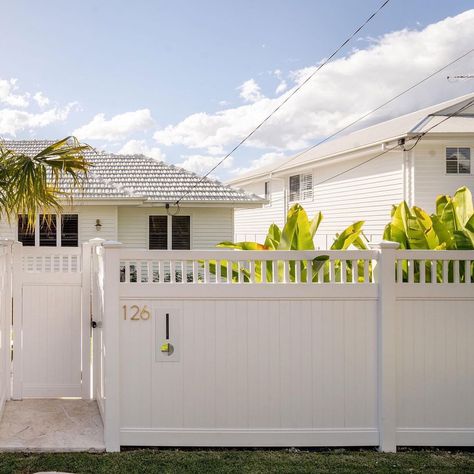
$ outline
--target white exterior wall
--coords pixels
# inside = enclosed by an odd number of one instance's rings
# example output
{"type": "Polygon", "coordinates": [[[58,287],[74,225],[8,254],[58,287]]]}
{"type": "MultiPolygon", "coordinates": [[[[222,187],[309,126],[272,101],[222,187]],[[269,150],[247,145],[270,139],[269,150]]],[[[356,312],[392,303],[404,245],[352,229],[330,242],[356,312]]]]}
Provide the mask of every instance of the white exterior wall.
{"type": "MultiPolygon", "coordinates": [[[[84,206],[65,207],[63,213],[77,213],[79,217],[79,243],[81,244],[93,238],[101,238],[105,240],[118,240],[128,247],[143,248],[148,248],[148,215],[166,214],[165,208],[153,207],[113,206],[82,205],[84,206]],[[102,227],[100,231],[95,230],[96,219],[100,219],[102,227]]],[[[181,208],[180,215],[191,215],[191,249],[207,249],[214,248],[220,242],[233,240],[233,208],[181,208]]],[[[0,237],[17,240],[17,224],[14,220],[11,225],[3,218],[0,222],[0,237]]]]}
{"type": "MultiPolygon", "coordinates": [[[[371,156],[365,156],[355,159],[318,165],[309,172],[313,172],[313,199],[300,201],[311,219],[317,211],[321,211],[324,217],[315,240],[317,247],[324,248],[331,245],[335,234],[341,231],[354,222],[360,220],[365,220],[365,233],[370,240],[380,240],[385,225],[389,222],[391,206],[403,200],[403,154],[399,152],[391,152],[323,184],[316,184],[366,161],[371,156]]],[[[269,225],[273,222],[282,225],[284,212],[283,183],[288,190],[289,176],[299,172],[295,171],[287,174],[284,180],[274,181],[278,184],[277,190],[272,189],[272,206],[261,209],[243,210],[236,211],[235,228],[236,240],[242,240],[243,235],[253,239],[253,234],[265,235],[269,225]]],[[[264,180],[244,187],[245,190],[262,194],[264,180]],[[259,193],[254,187],[260,187],[259,193]]],[[[289,201],[288,206],[295,204],[289,201]]]]}
{"type": "MultiPolygon", "coordinates": [[[[63,210],[63,214],[78,214],[78,222],[79,244],[84,243],[93,238],[101,238],[105,240],[117,240],[117,206],[108,206],[85,205],[81,206],[65,206],[63,210]],[[95,230],[96,219],[100,219],[102,227],[100,231],[95,230]]],[[[16,219],[12,219],[11,223],[8,223],[7,219],[3,218],[0,221],[0,237],[17,240],[18,236],[17,231],[17,224],[16,219]]]]}
{"type": "Polygon", "coordinates": [[[264,185],[265,181],[270,181],[270,188],[271,198],[270,203],[262,208],[248,209],[236,209],[235,214],[235,241],[257,241],[263,243],[267,234],[268,228],[273,222],[281,227],[283,225],[286,214],[285,207],[285,200],[284,179],[263,179],[244,187],[245,191],[264,197],[264,185]]]}
{"type": "MultiPolygon", "coordinates": [[[[187,215],[191,216],[191,249],[207,249],[214,248],[219,243],[223,241],[231,241],[233,238],[233,208],[219,208],[181,208],[180,215],[184,216],[187,215]]],[[[118,208],[118,240],[128,247],[141,248],[148,248],[148,215],[166,215],[166,210],[162,207],[156,207],[140,208],[128,206],[118,208]]]]}
{"type": "Polygon", "coordinates": [[[430,213],[435,212],[435,200],[438,195],[443,194],[453,195],[456,190],[463,186],[467,186],[474,195],[474,138],[468,139],[462,138],[439,141],[427,141],[418,145],[414,150],[414,181],[415,185],[414,204],[430,213]],[[471,147],[471,174],[446,174],[445,153],[446,147],[471,147]]]}

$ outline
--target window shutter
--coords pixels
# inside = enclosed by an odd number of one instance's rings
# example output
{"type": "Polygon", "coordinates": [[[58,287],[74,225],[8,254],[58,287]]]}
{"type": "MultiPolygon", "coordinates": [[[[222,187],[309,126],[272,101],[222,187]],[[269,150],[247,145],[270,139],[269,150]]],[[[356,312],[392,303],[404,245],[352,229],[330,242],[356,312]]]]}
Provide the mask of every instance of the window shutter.
{"type": "Polygon", "coordinates": [[[190,250],[190,216],[172,216],[172,250],[190,250]]]}
{"type": "Polygon", "coordinates": [[[301,197],[302,200],[308,199],[312,199],[313,197],[313,183],[312,174],[303,174],[300,179],[301,197]]]}
{"type": "Polygon", "coordinates": [[[289,181],[289,188],[290,193],[289,198],[290,202],[297,201],[300,199],[300,175],[293,175],[295,176],[290,176],[289,181]]]}
{"type": "Polygon", "coordinates": [[[53,247],[57,245],[57,236],[56,215],[40,215],[40,246],[44,246],[53,247]]]}
{"type": "Polygon", "coordinates": [[[78,247],[78,214],[65,214],[61,216],[61,247],[78,247]]]}
{"type": "Polygon", "coordinates": [[[167,250],[168,248],[167,215],[163,216],[149,216],[149,249],[154,250],[167,250]]]}
{"type": "Polygon", "coordinates": [[[22,243],[24,247],[25,246],[35,246],[35,227],[28,229],[28,219],[27,215],[18,215],[18,241],[22,243]]]}

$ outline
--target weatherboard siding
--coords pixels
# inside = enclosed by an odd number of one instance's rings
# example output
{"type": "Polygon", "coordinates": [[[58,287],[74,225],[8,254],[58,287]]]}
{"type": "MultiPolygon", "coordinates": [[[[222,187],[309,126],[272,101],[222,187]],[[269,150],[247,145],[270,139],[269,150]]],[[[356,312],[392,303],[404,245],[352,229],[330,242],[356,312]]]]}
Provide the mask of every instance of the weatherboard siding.
{"type": "MultiPolygon", "coordinates": [[[[403,200],[403,173],[402,168],[403,156],[401,152],[390,152],[370,162],[363,164],[370,156],[365,156],[347,161],[336,162],[318,166],[309,171],[313,173],[313,199],[299,201],[311,219],[317,211],[322,211],[324,217],[315,240],[317,247],[323,248],[331,245],[335,235],[352,223],[359,220],[365,220],[365,233],[372,240],[380,240],[385,225],[390,219],[390,210],[392,205],[403,200]],[[324,183],[317,184],[355,166],[360,166],[338,177],[324,183]]],[[[260,242],[272,221],[281,225],[283,213],[283,190],[277,187],[277,191],[272,193],[272,207],[268,208],[236,211],[235,228],[236,240],[243,236],[252,237],[253,233],[258,234],[260,242]]],[[[244,186],[245,190],[253,192],[255,184],[244,186]]],[[[284,181],[287,187],[289,176],[297,172],[287,174],[284,181]]],[[[260,184],[263,190],[263,179],[260,184]]],[[[287,206],[294,205],[290,201],[287,206]]]]}
{"type": "Polygon", "coordinates": [[[414,203],[428,212],[431,213],[435,211],[435,201],[437,196],[441,194],[448,194],[452,195],[457,189],[463,186],[467,186],[474,195],[474,139],[461,139],[445,141],[441,143],[433,141],[421,144],[415,149],[414,162],[414,174],[415,190],[414,203]],[[447,147],[461,147],[466,146],[471,148],[471,174],[446,174],[445,151],[447,147]]]}
{"type": "Polygon", "coordinates": [[[364,232],[370,240],[380,240],[385,226],[390,219],[391,206],[403,200],[403,182],[402,165],[403,157],[401,152],[391,152],[370,162],[363,164],[369,157],[364,157],[344,162],[330,164],[316,168],[313,176],[314,190],[313,200],[306,202],[301,202],[311,217],[318,211],[322,211],[324,218],[318,230],[319,237],[315,242],[321,247],[330,246],[336,233],[340,232],[353,223],[361,220],[365,221],[364,232]],[[318,185],[325,180],[359,164],[360,166],[345,173],[339,177],[318,185]]]}
{"type": "MultiPolygon", "coordinates": [[[[262,208],[250,209],[236,209],[235,214],[235,241],[254,241],[263,242],[267,233],[270,224],[275,223],[280,226],[283,224],[285,212],[284,195],[284,182],[280,179],[274,179],[270,181],[271,202],[262,208]]],[[[264,184],[266,180],[261,180],[244,187],[245,191],[264,197],[264,184]]]]}
{"type": "Polygon", "coordinates": [[[101,238],[107,240],[117,240],[117,228],[116,224],[117,220],[117,206],[81,206],[70,212],[79,213],[79,239],[81,243],[86,242],[91,239],[96,238],[101,238]],[[96,229],[96,220],[99,219],[102,227],[98,232],[96,229]]]}
{"type": "MultiPolygon", "coordinates": [[[[101,238],[105,240],[117,240],[117,206],[98,206],[94,205],[72,206],[67,205],[63,209],[62,214],[78,214],[78,223],[79,243],[83,243],[93,238],[101,238]],[[99,232],[95,226],[98,218],[102,226],[99,232]]],[[[0,237],[16,240],[18,238],[17,229],[17,223],[15,218],[10,224],[4,217],[0,222],[0,237]]]]}
{"type": "MultiPolygon", "coordinates": [[[[214,248],[219,242],[232,240],[233,236],[233,208],[180,208],[180,215],[187,215],[191,216],[191,247],[194,249],[207,249],[214,248]]],[[[128,247],[139,248],[148,248],[148,216],[153,215],[165,215],[166,211],[164,207],[148,208],[140,208],[128,206],[118,208],[118,240],[128,247]]]]}

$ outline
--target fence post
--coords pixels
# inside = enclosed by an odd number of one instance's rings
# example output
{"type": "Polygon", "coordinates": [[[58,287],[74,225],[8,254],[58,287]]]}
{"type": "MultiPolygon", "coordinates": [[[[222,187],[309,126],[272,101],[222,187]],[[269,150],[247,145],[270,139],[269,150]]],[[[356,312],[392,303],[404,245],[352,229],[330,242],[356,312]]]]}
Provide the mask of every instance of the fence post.
{"type": "MultiPolygon", "coordinates": [[[[103,317],[99,303],[99,298],[100,298],[98,286],[97,275],[98,270],[97,263],[97,248],[102,246],[102,245],[105,240],[100,238],[95,238],[88,241],[91,248],[90,261],[91,282],[90,297],[90,301],[91,321],[95,319],[96,323],[100,312],[100,321],[102,321],[103,317]]],[[[98,334],[100,327],[95,330],[91,330],[92,346],[92,362],[91,360],[92,372],[91,385],[92,399],[97,399],[101,388],[100,368],[101,346],[100,337],[98,334]]]]}
{"type": "Polygon", "coordinates": [[[17,400],[21,400],[23,391],[23,355],[22,332],[22,291],[23,279],[22,256],[22,251],[23,245],[19,242],[14,242],[12,246],[12,311],[13,333],[12,386],[12,399],[17,400]]]}
{"type": "Polygon", "coordinates": [[[378,301],[377,343],[378,365],[378,417],[379,439],[379,450],[383,452],[396,452],[397,444],[396,433],[396,313],[395,253],[399,246],[397,242],[383,241],[377,245],[380,251],[377,267],[378,301]]]}
{"type": "Polygon", "coordinates": [[[105,404],[104,435],[105,447],[108,452],[120,451],[120,365],[119,361],[120,351],[119,299],[120,253],[121,243],[112,241],[103,242],[104,249],[104,299],[103,334],[106,352],[104,372],[105,388],[104,386],[105,404]]]}
{"type": "Polygon", "coordinates": [[[91,319],[91,245],[88,243],[82,243],[82,250],[81,278],[82,314],[81,322],[82,342],[81,346],[82,360],[82,376],[81,393],[82,399],[91,399],[91,327],[90,323],[91,319]]]}
{"type": "Polygon", "coordinates": [[[0,245],[5,248],[5,259],[3,271],[3,293],[1,296],[1,302],[2,306],[1,313],[2,318],[0,323],[1,325],[1,344],[2,352],[1,357],[3,358],[2,365],[4,369],[4,376],[0,382],[1,386],[1,390],[5,398],[2,402],[11,398],[11,383],[10,379],[11,367],[11,342],[10,342],[12,318],[12,247],[15,241],[10,239],[0,239],[0,245]]]}

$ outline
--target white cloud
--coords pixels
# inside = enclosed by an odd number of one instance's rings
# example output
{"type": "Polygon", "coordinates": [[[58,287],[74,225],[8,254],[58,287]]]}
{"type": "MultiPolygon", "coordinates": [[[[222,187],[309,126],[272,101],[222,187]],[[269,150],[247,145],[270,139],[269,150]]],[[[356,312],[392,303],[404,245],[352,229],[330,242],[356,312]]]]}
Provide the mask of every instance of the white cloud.
{"type": "Polygon", "coordinates": [[[240,97],[244,99],[247,102],[252,103],[257,101],[262,100],[263,96],[261,93],[260,87],[257,82],[253,79],[249,79],[239,86],[238,89],[240,92],[240,97]]]}
{"type": "Polygon", "coordinates": [[[19,110],[7,108],[8,109],[0,109],[0,134],[6,134],[16,136],[16,133],[20,131],[42,128],[57,122],[65,121],[69,115],[70,111],[74,109],[77,105],[77,103],[71,103],[64,107],[55,107],[40,113],[35,113],[19,110]]]}
{"type": "Polygon", "coordinates": [[[44,94],[40,91],[39,91],[34,94],[33,98],[40,107],[44,107],[48,105],[49,105],[50,101],[48,97],[44,96],[44,94]]]}
{"type": "Polygon", "coordinates": [[[118,152],[120,154],[142,154],[162,161],[165,160],[165,154],[157,147],[151,147],[147,144],[145,140],[139,140],[133,139],[125,143],[118,152]]]}
{"type": "MultiPolygon", "coordinates": [[[[371,41],[365,49],[353,50],[343,57],[334,61],[326,66],[245,144],[249,146],[278,150],[295,150],[309,145],[319,138],[335,131],[409,86],[473,47],[474,39],[474,10],[469,10],[455,17],[450,17],[420,30],[402,30],[386,34],[371,41]]],[[[154,136],[158,142],[167,145],[183,145],[192,149],[207,149],[211,147],[231,147],[248,133],[271,111],[282,101],[282,95],[273,99],[263,96],[257,83],[251,79],[240,86],[240,93],[248,104],[212,113],[194,113],[178,123],[157,131],[154,136]]],[[[384,111],[384,118],[408,112],[423,106],[472,91],[472,84],[466,81],[450,85],[445,79],[450,71],[446,70],[436,78],[418,88],[412,93],[398,100],[384,111]]],[[[291,88],[282,94],[288,94],[314,70],[315,66],[293,71],[289,78],[291,88]]],[[[459,62],[454,68],[456,72],[473,66],[472,57],[468,57],[464,62],[459,62]]]]}
{"type": "Polygon", "coordinates": [[[281,94],[285,92],[287,90],[288,86],[286,81],[284,80],[282,80],[278,85],[275,91],[276,94],[281,94]]]}
{"type": "Polygon", "coordinates": [[[112,141],[122,139],[133,133],[143,131],[148,129],[154,125],[150,110],[148,109],[142,109],[136,111],[128,112],[116,115],[107,120],[104,113],[97,114],[90,122],[75,130],[73,134],[81,139],[96,139],[112,141]]]}
{"type": "Polygon", "coordinates": [[[29,106],[29,93],[21,94],[13,93],[19,89],[17,85],[17,79],[0,79],[0,102],[8,105],[14,107],[19,107],[23,108],[29,106]]]}
{"type": "MultiPolygon", "coordinates": [[[[176,164],[178,166],[186,169],[195,173],[199,175],[204,175],[224,157],[220,156],[195,155],[186,155],[181,157],[185,159],[181,162],[176,164]]],[[[233,163],[233,157],[230,157],[222,163],[221,168],[223,169],[227,169],[231,167],[233,163]]],[[[215,175],[211,173],[210,177],[215,177],[215,175]]]]}
{"type": "Polygon", "coordinates": [[[237,175],[246,173],[252,171],[261,167],[264,167],[275,163],[285,157],[285,154],[280,152],[270,152],[262,155],[258,158],[251,161],[249,167],[240,167],[232,169],[230,173],[237,175]]]}

